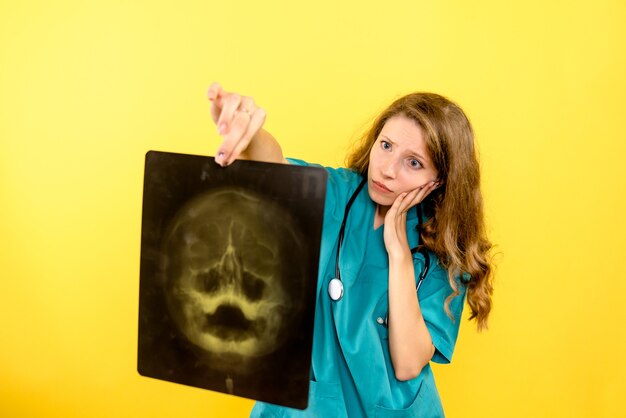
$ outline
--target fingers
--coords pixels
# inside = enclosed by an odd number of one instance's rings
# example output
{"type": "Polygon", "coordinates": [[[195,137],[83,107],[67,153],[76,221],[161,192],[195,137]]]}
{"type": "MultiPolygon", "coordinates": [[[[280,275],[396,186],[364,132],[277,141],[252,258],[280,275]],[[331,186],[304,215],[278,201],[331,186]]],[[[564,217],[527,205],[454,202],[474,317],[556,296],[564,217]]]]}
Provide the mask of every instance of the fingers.
{"type": "Polygon", "coordinates": [[[223,93],[223,89],[219,83],[213,82],[215,83],[212,83],[207,92],[207,96],[210,101],[214,101],[220,99],[221,94],[223,93]]]}
{"type": "Polygon", "coordinates": [[[226,91],[217,83],[212,83],[207,92],[207,96],[211,103],[211,111],[212,117],[218,128],[218,134],[222,131],[226,132],[232,121],[235,113],[238,108],[242,103],[254,105],[254,103],[250,97],[242,97],[235,93],[230,93],[226,91]]]}
{"type": "Polygon", "coordinates": [[[217,125],[222,109],[223,104],[222,102],[223,98],[226,93],[218,83],[212,83],[207,92],[207,96],[211,103],[210,109],[212,121],[217,125]]]}
{"type": "Polygon", "coordinates": [[[415,201],[412,203],[410,207],[414,206],[424,200],[429,194],[435,190],[444,183],[442,182],[444,181],[436,179],[424,185],[419,195],[420,196],[417,196],[415,201]],[[418,197],[419,199],[418,201],[417,199],[418,197]]]}
{"type": "Polygon", "coordinates": [[[263,125],[265,121],[266,116],[266,112],[262,109],[259,108],[250,115],[249,122],[246,129],[244,134],[235,146],[235,147],[229,158],[229,164],[233,160],[239,157],[239,156],[250,144],[254,135],[260,130],[263,125]]]}
{"type": "Polygon", "coordinates": [[[400,212],[399,209],[409,193],[405,192],[398,195],[391,206],[386,213],[384,222],[385,226],[384,231],[384,238],[385,246],[389,254],[395,253],[399,254],[408,249],[405,226],[406,224],[406,212],[400,212]]]}
{"type": "Polygon", "coordinates": [[[225,91],[216,83],[209,88],[208,96],[212,103],[212,105],[220,110],[216,123],[218,127],[218,134],[223,135],[228,133],[234,121],[238,111],[246,113],[250,116],[254,113],[257,107],[254,101],[251,97],[241,96],[235,93],[229,93],[225,91]]]}
{"type": "Polygon", "coordinates": [[[251,97],[243,97],[237,94],[229,93],[222,100],[223,105],[218,121],[218,132],[224,139],[216,154],[216,162],[223,166],[229,165],[243,153],[249,146],[254,136],[261,128],[265,121],[266,114],[264,110],[257,107],[251,97]]]}
{"type": "Polygon", "coordinates": [[[438,180],[433,180],[407,193],[405,198],[402,201],[398,209],[398,210],[402,212],[406,212],[413,207],[421,202],[434,190],[442,183],[438,180]]]}
{"type": "Polygon", "coordinates": [[[215,161],[222,166],[229,165],[243,153],[248,147],[265,122],[266,114],[264,110],[257,107],[253,98],[225,91],[218,83],[212,83],[207,92],[207,96],[211,103],[211,116],[217,126],[218,134],[224,138],[216,153],[215,161]]]}
{"type": "MultiPolygon", "coordinates": [[[[408,194],[407,192],[403,192],[397,196],[390,208],[389,208],[385,217],[386,218],[385,222],[387,222],[387,219],[395,219],[399,213],[401,216],[403,213],[400,209],[405,199],[408,194]]],[[[405,211],[404,214],[406,213],[405,211]]]]}
{"type": "Polygon", "coordinates": [[[231,128],[234,122],[235,114],[236,110],[239,108],[241,101],[241,96],[234,93],[232,93],[225,96],[222,101],[223,105],[221,111],[221,113],[217,122],[218,134],[224,136],[231,128]]]}
{"type": "Polygon", "coordinates": [[[442,183],[438,180],[434,180],[408,192],[403,192],[398,195],[385,215],[385,230],[384,228],[385,245],[389,254],[402,252],[408,250],[408,243],[406,235],[406,220],[408,210],[419,203],[442,183]]]}
{"type": "Polygon", "coordinates": [[[237,111],[234,116],[232,121],[229,124],[228,132],[224,134],[224,129],[222,129],[220,134],[223,136],[224,140],[220,146],[217,155],[216,161],[223,166],[227,165],[235,159],[238,158],[234,151],[237,149],[238,145],[242,145],[244,150],[248,143],[243,143],[242,138],[250,122],[250,116],[248,113],[237,111]]]}

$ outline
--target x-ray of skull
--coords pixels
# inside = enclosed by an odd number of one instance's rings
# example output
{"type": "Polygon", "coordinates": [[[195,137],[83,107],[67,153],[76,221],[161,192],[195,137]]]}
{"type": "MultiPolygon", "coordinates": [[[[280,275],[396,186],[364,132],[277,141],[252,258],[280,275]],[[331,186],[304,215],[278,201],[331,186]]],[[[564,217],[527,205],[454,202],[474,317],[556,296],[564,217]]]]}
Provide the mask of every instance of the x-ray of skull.
{"type": "Polygon", "coordinates": [[[170,233],[165,237],[165,246],[168,306],[178,327],[191,342],[207,352],[222,356],[216,367],[236,367],[247,370],[246,360],[267,354],[279,347],[295,310],[299,308],[302,295],[302,283],[289,278],[303,277],[302,266],[293,264],[291,260],[301,252],[304,237],[299,234],[289,213],[269,200],[244,189],[230,188],[212,191],[189,202],[175,217],[170,233]]]}
{"type": "Polygon", "coordinates": [[[239,161],[227,168],[218,167],[212,158],[150,151],[147,155],[144,190],[140,284],[138,371],[143,375],[303,409],[307,401],[317,272],[326,176],[324,169],[239,161]]]}

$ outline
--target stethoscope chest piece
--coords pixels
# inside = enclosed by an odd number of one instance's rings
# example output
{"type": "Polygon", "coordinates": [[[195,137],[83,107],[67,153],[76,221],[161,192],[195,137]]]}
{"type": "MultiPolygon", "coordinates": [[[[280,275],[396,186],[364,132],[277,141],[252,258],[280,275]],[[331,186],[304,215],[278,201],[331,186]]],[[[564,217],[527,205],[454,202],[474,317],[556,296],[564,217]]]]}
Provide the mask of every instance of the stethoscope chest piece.
{"type": "Polygon", "coordinates": [[[333,301],[337,301],[341,299],[344,291],[342,282],[339,278],[334,278],[330,280],[328,287],[328,292],[330,297],[333,301]]]}

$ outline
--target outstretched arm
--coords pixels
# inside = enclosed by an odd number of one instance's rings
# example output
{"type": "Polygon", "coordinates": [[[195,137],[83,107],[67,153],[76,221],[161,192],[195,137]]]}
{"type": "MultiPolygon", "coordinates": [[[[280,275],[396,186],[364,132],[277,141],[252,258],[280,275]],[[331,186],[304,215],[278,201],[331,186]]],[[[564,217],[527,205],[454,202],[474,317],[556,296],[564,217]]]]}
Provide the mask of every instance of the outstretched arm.
{"type": "Polygon", "coordinates": [[[218,134],[224,138],[216,153],[215,161],[222,166],[230,165],[236,158],[279,163],[287,163],[283,156],[282,150],[279,144],[273,136],[262,128],[265,121],[266,114],[265,110],[257,106],[253,98],[226,91],[217,83],[213,83],[210,87],[207,94],[211,104],[211,116],[218,129],[218,134]]]}

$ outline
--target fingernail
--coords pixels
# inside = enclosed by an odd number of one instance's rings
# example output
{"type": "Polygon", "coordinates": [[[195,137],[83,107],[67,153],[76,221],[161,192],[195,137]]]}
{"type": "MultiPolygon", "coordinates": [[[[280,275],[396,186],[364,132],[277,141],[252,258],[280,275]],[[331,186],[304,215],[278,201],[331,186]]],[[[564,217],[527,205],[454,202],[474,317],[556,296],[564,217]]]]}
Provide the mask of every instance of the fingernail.
{"type": "Polygon", "coordinates": [[[223,123],[218,126],[218,134],[221,135],[225,132],[226,128],[226,124],[224,123],[223,123]]]}

